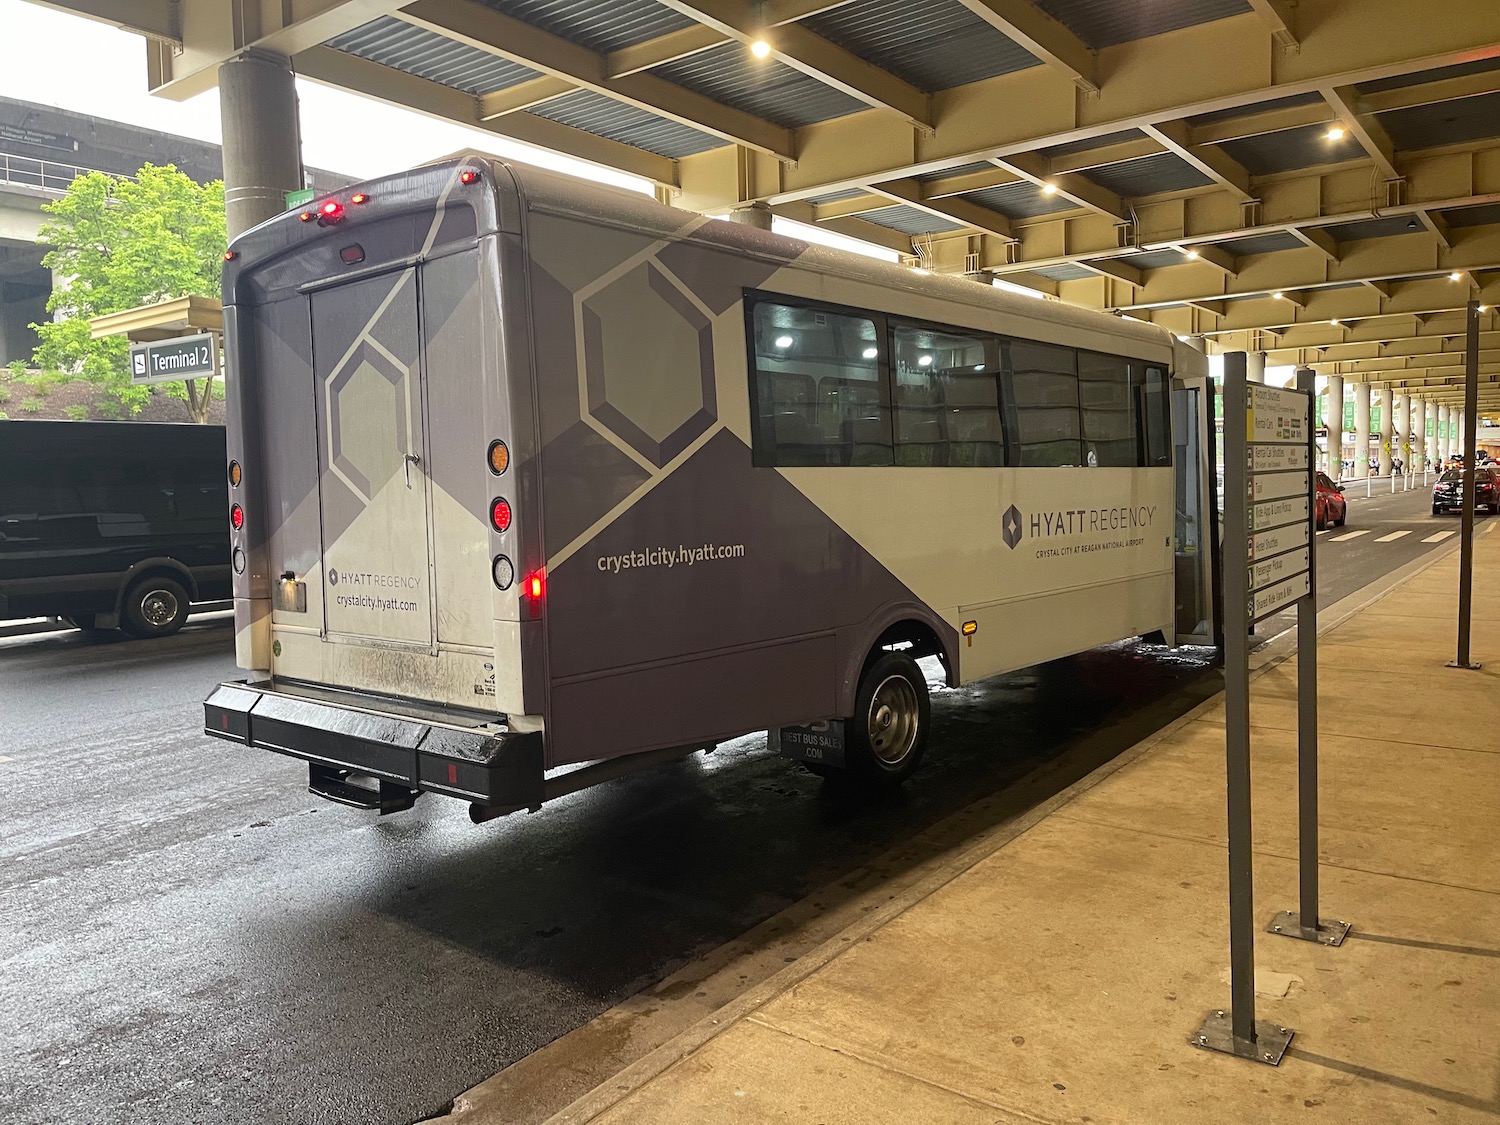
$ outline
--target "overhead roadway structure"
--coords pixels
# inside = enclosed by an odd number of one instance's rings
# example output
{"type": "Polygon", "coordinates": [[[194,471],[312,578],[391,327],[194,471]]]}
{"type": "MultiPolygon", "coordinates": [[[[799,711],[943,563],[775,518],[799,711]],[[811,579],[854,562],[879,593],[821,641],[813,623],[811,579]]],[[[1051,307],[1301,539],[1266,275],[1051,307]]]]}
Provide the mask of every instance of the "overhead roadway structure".
{"type": "Polygon", "coordinates": [[[251,49],[289,57],[299,74],[442,118],[640,175],[656,183],[660,197],[712,215],[767,204],[773,213],[894,248],[928,269],[1002,277],[1073,303],[1140,318],[1227,348],[1457,404],[1465,304],[1474,295],[1482,304],[1481,407],[1500,406],[1500,215],[1500,3],[1475,0],[719,0],[47,0],[49,6],[109,21],[145,35],[149,82],[156,94],[183,99],[214,85],[220,64],[251,49]]]}

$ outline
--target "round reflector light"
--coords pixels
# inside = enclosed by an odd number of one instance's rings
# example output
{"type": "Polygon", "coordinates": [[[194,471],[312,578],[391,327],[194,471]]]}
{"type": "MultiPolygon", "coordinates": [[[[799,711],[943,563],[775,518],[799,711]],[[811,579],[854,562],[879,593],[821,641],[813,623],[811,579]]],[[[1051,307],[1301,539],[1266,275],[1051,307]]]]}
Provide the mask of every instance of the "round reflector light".
{"type": "Polygon", "coordinates": [[[503,474],[508,467],[509,461],[508,447],[504,441],[496,440],[490,444],[488,452],[488,461],[491,472],[497,475],[503,474]]]}
{"type": "Polygon", "coordinates": [[[246,557],[244,551],[238,546],[232,551],[232,563],[235,574],[243,574],[246,566],[246,557]]]}
{"type": "Polygon", "coordinates": [[[511,526],[512,518],[512,510],[507,500],[503,498],[496,498],[492,503],[491,513],[492,523],[496,531],[505,532],[511,526]]]}
{"type": "Polygon", "coordinates": [[[236,487],[240,485],[242,478],[242,470],[240,464],[234,460],[229,463],[228,475],[231,486],[236,487]]]}
{"type": "Polygon", "coordinates": [[[231,507],[230,516],[232,525],[235,530],[242,530],[245,520],[245,514],[243,509],[239,504],[235,504],[231,507]]]}
{"type": "Polygon", "coordinates": [[[367,202],[369,197],[364,193],[357,193],[351,196],[350,202],[357,205],[367,202]]]}
{"type": "Polygon", "coordinates": [[[497,588],[503,591],[509,589],[513,582],[515,574],[514,567],[510,559],[501,554],[494,559],[492,567],[493,580],[497,588]]]}

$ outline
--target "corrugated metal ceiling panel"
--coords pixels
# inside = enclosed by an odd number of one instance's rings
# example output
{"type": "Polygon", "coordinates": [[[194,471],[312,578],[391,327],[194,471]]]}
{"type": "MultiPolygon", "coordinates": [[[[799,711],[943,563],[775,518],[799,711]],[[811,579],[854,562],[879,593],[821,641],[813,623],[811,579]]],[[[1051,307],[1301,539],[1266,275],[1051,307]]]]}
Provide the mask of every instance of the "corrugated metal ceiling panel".
{"type": "Polygon", "coordinates": [[[1253,175],[1264,175],[1364,158],[1367,154],[1351,134],[1337,141],[1328,140],[1326,126],[1314,125],[1225,142],[1221,147],[1224,152],[1240,162],[1253,175]]]}
{"type": "Polygon", "coordinates": [[[1145,134],[1139,129],[1128,129],[1084,140],[1066,143],[1042,150],[1044,155],[1050,158],[1070,155],[1128,141],[1141,139],[1145,134]]]}
{"type": "Polygon", "coordinates": [[[1091,48],[1098,49],[1244,13],[1253,10],[1247,0],[1036,0],[1039,7],[1069,27],[1091,48]]]}
{"type": "Polygon", "coordinates": [[[1040,276],[1056,282],[1079,280],[1095,276],[1093,272],[1075,264],[1064,263],[1056,265],[1036,268],[1032,272],[1040,276]]]}
{"type": "Polygon", "coordinates": [[[500,90],[540,76],[535,70],[386,16],[330,40],[327,45],[349,54],[476,95],[500,90]]]}
{"type": "Polygon", "coordinates": [[[760,116],[786,128],[798,128],[868,108],[865,104],[775,60],[754,60],[739,42],[731,42],[653,69],[653,74],[732,107],[760,116]]]}
{"type": "Polygon", "coordinates": [[[1085,174],[1088,179],[1124,198],[1131,198],[1165,192],[1184,190],[1212,184],[1213,180],[1173,153],[1162,153],[1152,156],[1091,169],[1085,174]]]}
{"type": "Polygon", "coordinates": [[[910,235],[944,232],[963,229],[962,225],[938,217],[921,210],[902,204],[898,204],[861,214],[860,218],[910,235]]]}
{"type": "Polygon", "coordinates": [[[1376,115],[1398,150],[1412,150],[1500,137],[1500,91],[1487,94],[1396,110],[1376,115]]]}
{"type": "Polygon", "coordinates": [[[1400,88],[1500,69],[1500,57],[1478,60],[1361,84],[1356,88],[1362,93],[1371,93],[1400,88]]]}
{"type": "Polygon", "coordinates": [[[1075,203],[1057,196],[1045,196],[1029,180],[966,193],[963,198],[996,211],[1010,218],[1025,218],[1041,216],[1056,212],[1074,209],[1075,203]]]}
{"type": "Polygon", "coordinates": [[[924,91],[937,91],[1039,65],[1039,60],[955,0],[858,0],[801,21],[807,28],[924,91]]]}
{"type": "Polygon", "coordinates": [[[671,158],[680,158],[724,145],[721,139],[591,91],[580,90],[534,107],[531,112],[550,120],[671,158]]]}
{"type": "Polygon", "coordinates": [[[855,187],[821,195],[809,197],[807,202],[818,203],[829,203],[857,198],[867,194],[864,188],[855,187]]]}
{"type": "Polygon", "coordinates": [[[487,6],[598,52],[612,51],[694,25],[696,21],[652,0],[479,0],[487,6]]]}
{"type": "Polygon", "coordinates": [[[1223,250],[1237,256],[1243,256],[1304,248],[1306,244],[1291,234],[1283,232],[1255,236],[1215,243],[1217,249],[1223,250]]]}
{"type": "Polygon", "coordinates": [[[1253,114],[1324,102],[1320,93],[1314,92],[1290,96],[1195,116],[1188,119],[1191,124],[1196,126],[1221,122],[1253,114]]]}
{"type": "Polygon", "coordinates": [[[1120,258],[1121,263],[1143,270],[1148,270],[1183,264],[1189,259],[1175,249],[1166,249],[1143,252],[1120,258]]]}
{"type": "Polygon", "coordinates": [[[1422,233],[1426,230],[1418,222],[1416,227],[1411,227],[1414,217],[1406,215],[1398,215],[1322,227],[1340,243],[1365,239],[1422,233]]]}
{"type": "Polygon", "coordinates": [[[1490,204],[1473,207],[1446,210],[1441,214],[1451,227],[1464,227],[1500,223],[1500,204],[1490,204]]]}
{"type": "Polygon", "coordinates": [[[986,161],[963,165],[936,172],[923,174],[916,177],[917,181],[923,183],[928,183],[932,181],[994,168],[995,166],[986,161]]]}

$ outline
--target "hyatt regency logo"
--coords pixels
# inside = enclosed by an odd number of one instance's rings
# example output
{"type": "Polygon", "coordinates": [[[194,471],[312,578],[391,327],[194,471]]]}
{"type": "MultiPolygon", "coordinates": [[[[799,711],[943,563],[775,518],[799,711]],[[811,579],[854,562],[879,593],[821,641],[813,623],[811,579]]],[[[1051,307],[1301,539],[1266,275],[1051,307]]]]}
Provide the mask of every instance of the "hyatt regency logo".
{"type": "Polygon", "coordinates": [[[328,575],[329,585],[337,585],[340,577],[338,571],[335,569],[330,568],[328,575]]]}
{"type": "Polygon", "coordinates": [[[1022,537],[1022,525],[1021,514],[1015,506],[1011,505],[1002,516],[1002,532],[1004,541],[1009,548],[1014,549],[1022,537]]]}

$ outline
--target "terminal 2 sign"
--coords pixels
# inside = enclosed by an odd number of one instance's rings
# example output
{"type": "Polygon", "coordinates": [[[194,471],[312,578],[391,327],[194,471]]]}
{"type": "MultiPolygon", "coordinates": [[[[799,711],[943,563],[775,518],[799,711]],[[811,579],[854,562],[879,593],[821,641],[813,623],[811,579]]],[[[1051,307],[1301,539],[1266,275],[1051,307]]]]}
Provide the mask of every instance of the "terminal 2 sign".
{"type": "Polygon", "coordinates": [[[130,350],[130,370],[132,385],[144,385],[218,376],[220,369],[220,347],[217,334],[212,332],[132,346],[130,350]]]}

